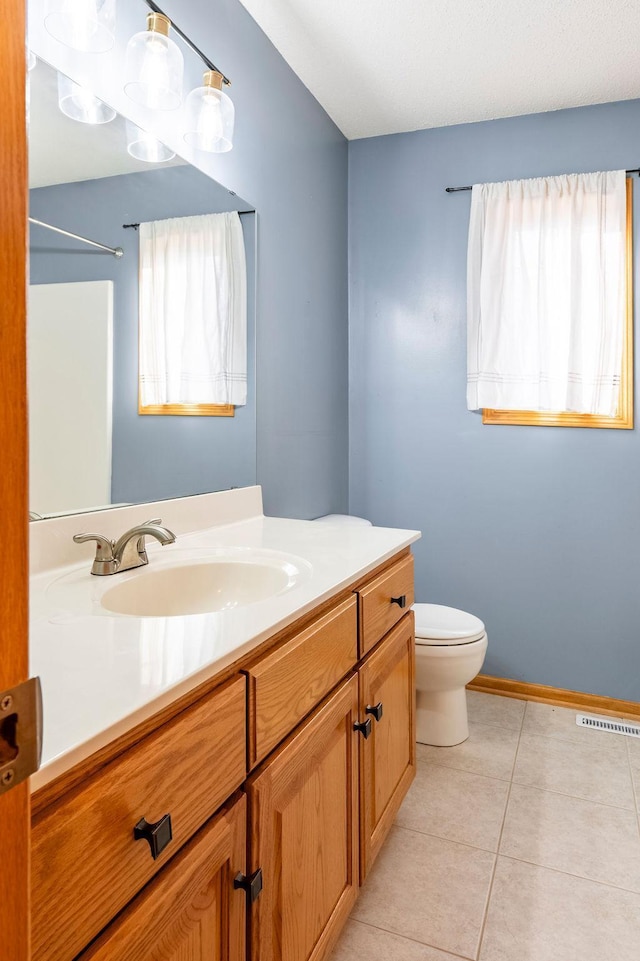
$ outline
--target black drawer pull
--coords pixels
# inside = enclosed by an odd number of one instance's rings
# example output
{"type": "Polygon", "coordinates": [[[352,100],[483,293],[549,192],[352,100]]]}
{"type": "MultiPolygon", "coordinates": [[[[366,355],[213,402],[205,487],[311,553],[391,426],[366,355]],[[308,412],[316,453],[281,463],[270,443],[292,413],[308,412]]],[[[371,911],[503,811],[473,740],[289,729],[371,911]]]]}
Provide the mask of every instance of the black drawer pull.
{"type": "Polygon", "coordinates": [[[154,860],[156,860],[172,839],[172,832],[171,817],[168,813],[157,822],[153,823],[148,823],[144,817],[134,826],[134,840],[144,839],[149,843],[150,849],[154,860]]]}
{"type": "Polygon", "coordinates": [[[367,718],[364,722],[356,722],[353,726],[355,731],[359,731],[363,736],[366,740],[370,736],[372,729],[372,725],[371,718],[367,718]]]}
{"type": "Polygon", "coordinates": [[[397,604],[403,610],[407,605],[407,599],[405,594],[398,597],[391,597],[391,604],[397,604]]]}
{"type": "Polygon", "coordinates": [[[365,713],[371,715],[375,718],[376,722],[380,721],[383,715],[383,706],[382,702],[379,702],[375,705],[367,705],[365,709],[365,713]]]}

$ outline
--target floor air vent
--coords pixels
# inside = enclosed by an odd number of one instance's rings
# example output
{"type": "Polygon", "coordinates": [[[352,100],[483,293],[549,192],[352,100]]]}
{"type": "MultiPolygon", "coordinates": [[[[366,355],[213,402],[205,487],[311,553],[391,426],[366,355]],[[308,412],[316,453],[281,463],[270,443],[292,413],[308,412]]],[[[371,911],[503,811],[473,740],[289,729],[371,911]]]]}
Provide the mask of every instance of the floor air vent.
{"type": "Polygon", "coordinates": [[[576,725],[589,728],[632,737],[640,738],[640,725],[622,721],[614,720],[609,721],[601,718],[582,714],[576,714],[576,725]]]}

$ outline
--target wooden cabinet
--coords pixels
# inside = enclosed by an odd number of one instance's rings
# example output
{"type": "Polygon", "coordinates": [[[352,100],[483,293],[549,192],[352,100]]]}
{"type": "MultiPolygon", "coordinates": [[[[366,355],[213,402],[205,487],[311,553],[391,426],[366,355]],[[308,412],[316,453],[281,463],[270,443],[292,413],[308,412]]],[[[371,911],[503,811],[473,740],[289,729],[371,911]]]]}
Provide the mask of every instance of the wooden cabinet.
{"type": "Polygon", "coordinates": [[[370,736],[360,741],[360,878],[363,882],[392,824],[399,807],[415,775],[416,765],[415,708],[415,649],[413,613],[409,613],[365,660],[359,670],[359,700],[360,718],[371,719],[370,736]]]}
{"type": "Polygon", "coordinates": [[[32,838],[32,949],[34,961],[68,961],[76,956],[231,795],[246,778],[246,678],[238,676],[131,748],[80,787],[70,792],[34,820],[32,838]],[[145,839],[135,840],[134,828],[142,818],[154,823],[169,814],[173,837],[155,859],[145,839]]]}
{"type": "Polygon", "coordinates": [[[326,961],[357,898],[359,887],[376,857],[415,772],[413,560],[405,551],[361,582],[357,582],[275,638],[266,654],[250,653],[231,666],[225,682],[174,708],[175,712],[95,764],[83,780],[77,770],[68,787],[58,784],[48,804],[41,804],[32,824],[33,961],[246,961],[247,950],[251,961],[326,961]],[[161,842],[154,851],[152,840],[136,838],[141,822],[163,822],[161,842]],[[167,831],[164,816],[171,815],[171,831],[167,831]]]}
{"type": "Polygon", "coordinates": [[[245,874],[246,848],[246,799],[242,795],[233,804],[224,809],[203,828],[188,845],[76,961],[245,961],[246,894],[244,890],[234,887],[234,879],[245,874]]]}
{"type": "Polygon", "coordinates": [[[328,955],[355,902],[358,888],[358,735],[354,728],[358,713],[358,680],[352,675],[321,706],[250,779],[247,785],[250,821],[250,870],[263,869],[264,888],[250,915],[250,957],[255,961],[318,961],[328,955]]]}

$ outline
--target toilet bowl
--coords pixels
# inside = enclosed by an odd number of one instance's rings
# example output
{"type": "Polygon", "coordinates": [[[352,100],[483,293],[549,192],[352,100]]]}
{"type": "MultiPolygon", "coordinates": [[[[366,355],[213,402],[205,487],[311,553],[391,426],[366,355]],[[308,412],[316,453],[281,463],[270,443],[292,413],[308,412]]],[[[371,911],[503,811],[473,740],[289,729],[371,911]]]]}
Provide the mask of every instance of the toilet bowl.
{"type": "Polygon", "coordinates": [[[488,640],[483,622],[471,614],[441,605],[416,603],[413,608],[416,621],[416,661],[417,741],[426,745],[451,746],[463,742],[469,735],[465,686],[480,672],[487,650],[488,640]]]}

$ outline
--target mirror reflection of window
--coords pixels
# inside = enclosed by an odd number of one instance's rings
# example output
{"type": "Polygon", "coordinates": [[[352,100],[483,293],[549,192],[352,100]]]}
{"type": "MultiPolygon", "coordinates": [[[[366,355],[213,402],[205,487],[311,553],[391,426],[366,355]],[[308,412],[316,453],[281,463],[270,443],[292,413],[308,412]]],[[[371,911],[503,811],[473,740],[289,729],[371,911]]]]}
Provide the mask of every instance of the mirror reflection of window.
{"type": "Polygon", "coordinates": [[[139,345],[139,412],[145,414],[184,414],[233,415],[235,406],[245,406],[247,398],[247,284],[244,240],[239,214],[232,212],[169,219],[140,224],[139,345]]]}

